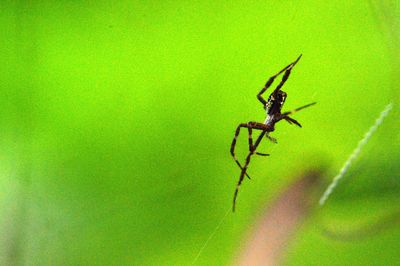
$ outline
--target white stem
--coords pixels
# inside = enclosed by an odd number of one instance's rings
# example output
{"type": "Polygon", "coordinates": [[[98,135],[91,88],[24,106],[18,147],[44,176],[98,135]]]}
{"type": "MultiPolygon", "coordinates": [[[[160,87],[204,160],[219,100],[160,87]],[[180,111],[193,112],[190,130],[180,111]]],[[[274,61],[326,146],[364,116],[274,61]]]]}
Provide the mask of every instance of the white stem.
{"type": "Polygon", "coordinates": [[[364,136],[359,142],[357,146],[353,151],[347,160],[342,167],[340,171],[333,179],[331,183],[325,191],[321,198],[320,197],[319,204],[322,206],[336,187],[339,181],[344,175],[347,171],[352,163],[359,155],[363,147],[369,140],[373,134],[381,124],[386,116],[388,115],[394,105],[390,102],[380,114],[376,120],[373,126],[371,126],[364,136]]]}

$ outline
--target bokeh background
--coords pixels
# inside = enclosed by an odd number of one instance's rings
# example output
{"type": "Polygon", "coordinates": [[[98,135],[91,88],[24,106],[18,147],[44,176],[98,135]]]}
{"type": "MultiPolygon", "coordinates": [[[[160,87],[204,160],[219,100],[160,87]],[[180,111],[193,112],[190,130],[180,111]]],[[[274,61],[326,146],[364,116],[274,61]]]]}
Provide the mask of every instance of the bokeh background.
{"type": "MultiPolygon", "coordinates": [[[[229,149],[235,128],[240,122],[263,121],[265,113],[255,96],[269,77],[303,54],[284,89],[288,94],[285,111],[315,101],[319,104],[294,115],[303,125],[302,129],[281,122],[273,134],[279,144],[265,142],[259,149],[271,153],[270,157],[253,159],[249,171],[253,179],[244,181],[239,194],[237,212],[226,217],[213,238],[209,240],[196,261],[196,265],[228,265],[233,263],[256,219],[272,199],[306,169],[324,167],[323,184],[327,185],[384,107],[392,101],[393,110],[362,153],[325,206],[315,209],[288,244],[284,265],[397,265],[400,245],[400,230],[396,218],[383,223],[386,230],[360,240],[333,239],[320,232],[323,227],[339,233],[382,221],[383,217],[398,211],[400,158],[399,109],[399,5],[397,1],[372,1],[94,1],[2,1],[0,5],[1,47],[0,104],[0,264],[5,265],[191,265],[210,235],[230,208],[239,170],[230,156],[229,149]]],[[[245,154],[247,141],[244,133],[237,148],[242,159],[245,154]]],[[[316,203],[322,190],[309,198],[316,203]]]]}

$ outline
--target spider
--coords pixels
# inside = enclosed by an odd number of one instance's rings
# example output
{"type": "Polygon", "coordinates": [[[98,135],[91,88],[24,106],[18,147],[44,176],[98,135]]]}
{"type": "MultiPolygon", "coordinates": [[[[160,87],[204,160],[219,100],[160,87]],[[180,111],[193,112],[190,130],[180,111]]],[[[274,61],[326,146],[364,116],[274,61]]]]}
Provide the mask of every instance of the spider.
{"type": "Polygon", "coordinates": [[[290,115],[312,105],[316,104],[316,102],[308,104],[287,112],[281,113],[282,106],[283,106],[287,96],[285,92],[281,90],[282,87],[287,80],[293,68],[300,59],[302,55],[300,55],[295,61],[284,68],[268,80],[265,85],[257,95],[258,100],[262,103],[266,113],[266,117],[264,123],[256,122],[241,123],[237,128],[231,145],[230,153],[241,170],[241,173],[234,193],[232,210],[235,211],[236,200],[240,186],[245,176],[250,177],[246,172],[250,162],[252,155],[270,156],[268,154],[256,152],[256,150],[265,135],[271,142],[276,143],[278,142],[275,138],[271,137],[269,133],[275,131],[275,124],[283,119],[289,123],[301,127],[301,124],[297,121],[289,116],[290,115]],[[248,134],[249,152],[246,158],[244,165],[242,166],[236,157],[235,152],[236,141],[239,135],[241,128],[248,128],[248,134]],[[275,79],[284,72],[282,79],[275,89],[270,95],[267,101],[263,98],[262,94],[271,86],[275,79]],[[252,133],[253,129],[262,131],[254,143],[253,142],[252,133]]]}

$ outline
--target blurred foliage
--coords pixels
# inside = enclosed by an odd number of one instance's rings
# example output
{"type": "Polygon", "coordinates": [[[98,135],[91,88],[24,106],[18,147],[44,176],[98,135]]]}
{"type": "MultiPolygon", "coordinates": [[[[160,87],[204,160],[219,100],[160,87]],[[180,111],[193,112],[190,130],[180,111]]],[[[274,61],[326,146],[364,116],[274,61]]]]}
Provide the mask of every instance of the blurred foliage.
{"type": "MultiPolygon", "coordinates": [[[[302,129],[281,122],[273,135],[280,143],[260,145],[273,156],[252,160],[249,171],[252,181],[245,180],[238,198],[238,211],[226,220],[199,258],[197,265],[223,265],[231,263],[243,243],[243,239],[265,204],[305,169],[327,164],[326,183],[335,175],[357,143],[387,103],[394,100],[395,108],[327,204],[303,227],[289,248],[288,265],[395,265],[398,259],[400,232],[398,227],[362,242],[337,242],[323,236],[318,225],[325,222],[339,230],[343,221],[361,221],[394,210],[398,204],[399,188],[399,109],[397,45],[393,38],[400,13],[394,2],[342,1],[260,1],[244,2],[204,1],[200,2],[166,1],[2,1],[0,5],[1,46],[0,105],[0,207],[0,264],[50,265],[189,265],[224,214],[229,209],[239,172],[228,152],[236,125],[241,122],[264,120],[264,111],[255,96],[266,80],[302,53],[303,57],[283,89],[288,93],[286,111],[317,100],[317,105],[294,116],[304,125],[302,129]]],[[[242,136],[238,149],[245,155],[246,138],[242,136]]]]}

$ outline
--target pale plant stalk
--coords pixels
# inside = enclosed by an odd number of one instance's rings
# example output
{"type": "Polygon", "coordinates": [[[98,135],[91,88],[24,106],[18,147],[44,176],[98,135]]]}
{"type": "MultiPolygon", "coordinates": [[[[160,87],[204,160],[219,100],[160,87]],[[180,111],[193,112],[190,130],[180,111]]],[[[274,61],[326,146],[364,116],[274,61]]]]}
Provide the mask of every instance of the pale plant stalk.
{"type": "Polygon", "coordinates": [[[338,183],[343,177],[353,162],[359,155],[362,149],[368,142],[377,129],[382,123],[385,118],[389,113],[393,107],[393,103],[389,103],[380,114],[373,125],[369,129],[364,136],[359,142],[357,146],[350,155],[346,161],[337,175],[333,179],[331,183],[325,191],[321,198],[320,197],[319,204],[322,206],[336,187],[338,183]]]}

